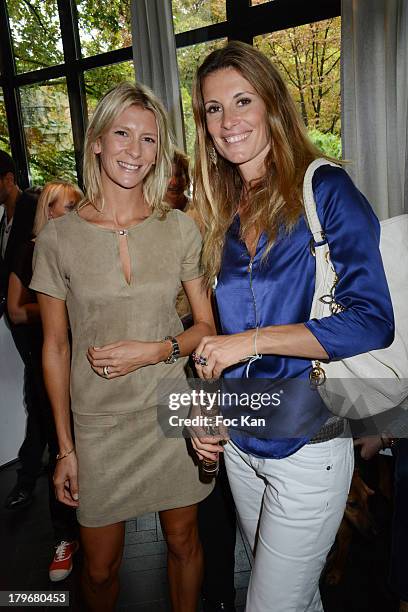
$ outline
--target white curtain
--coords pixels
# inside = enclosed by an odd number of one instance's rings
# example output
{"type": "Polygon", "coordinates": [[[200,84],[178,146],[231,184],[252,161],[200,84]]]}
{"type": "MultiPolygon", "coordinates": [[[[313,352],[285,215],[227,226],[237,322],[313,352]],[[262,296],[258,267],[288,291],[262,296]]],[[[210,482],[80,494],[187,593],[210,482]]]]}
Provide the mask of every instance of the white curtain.
{"type": "Polygon", "coordinates": [[[342,106],[343,156],[353,163],[347,168],[350,174],[371,203],[382,220],[408,211],[408,0],[342,0],[342,106]]]}
{"type": "Polygon", "coordinates": [[[133,55],[136,75],[138,80],[149,86],[162,101],[167,109],[176,142],[180,148],[185,148],[181,100],[172,14],[171,0],[132,0],[131,8],[132,12],[132,27],[133,55]]]}

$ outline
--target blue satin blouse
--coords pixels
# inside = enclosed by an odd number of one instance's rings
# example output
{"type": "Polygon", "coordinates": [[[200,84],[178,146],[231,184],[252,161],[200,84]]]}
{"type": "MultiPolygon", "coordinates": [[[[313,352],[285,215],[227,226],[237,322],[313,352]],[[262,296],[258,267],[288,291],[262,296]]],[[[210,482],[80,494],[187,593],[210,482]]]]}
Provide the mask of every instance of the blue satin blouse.
{"type": "MultiPolygon", "coordinates": [[[[239,237],[240,223],[238,214],[227,232],[216,290],[216,297],[222,333],[233,334],[253,328],[304,322],[333,361],[387,346],[393,341],[394,323],[392,306],[379,249],[380,226],[372,208],[343,169],[327,165],[319,168],[313,177],[313,190],[320,220],[330,246],[331,257],[339,278],[335,296],[337,302],[345,307],[346,311],[318,320],[309,320],[315,284],[315,261],[310,250],[311,234],[303,216],[289,235],[281,230],[267,257],[261,261],[268,240],[265,234],[261,234],[252,263],[245,244],[239,237]]],[[[270,410],[268,427],[277,437],[272,439],[243,435],[238,429],[230,431],[231,438],[243,450],[258,457],[279,458],[291,455],[311,439],[330,416],[318,393],[307,384],[311,365],[310,359],[263,355],[261,359],[251,364],[248,371],[249,378],[274,379],[305,379],[300,399],[270,410]]],[[[246,378],[247,363],[240,363],[224,371],[224,378],[246,378]]]]}

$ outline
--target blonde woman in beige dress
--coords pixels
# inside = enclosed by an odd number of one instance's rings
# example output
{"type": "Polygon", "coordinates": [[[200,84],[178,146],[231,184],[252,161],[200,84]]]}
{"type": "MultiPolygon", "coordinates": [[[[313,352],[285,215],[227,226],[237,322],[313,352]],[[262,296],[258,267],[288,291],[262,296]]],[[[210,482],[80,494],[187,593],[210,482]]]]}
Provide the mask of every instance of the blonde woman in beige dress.
{"type": "Polygon", "coordinates": [[[166,438],[157,424],[157,385],[162,378],[185,380],[184,367],[186,359],[204,336],[215,332],[210,303],[202,284],[200,262],[201,238],[194,221],[178,210],[172,210],[162,201],[171,171],[171,149],[165,113],[152,92],[140,85],[121,84],[106,95],[97,106],[87,132],[84,156],[84,175],[87,197],[77,211],[47,224],[37,239],[34,257],[34,271],[31,288],[37,290],[44,330],[43,360],[46,384],[54,413],[60,449],[54,480],[58,500],[77,508],[84,554],[83,587],[88,609],[99,612],[113,611],[118,594],[118,571],[122,556],[125,520],[146,512],[158,511],[168,547],[168,569],[172,607],[175,612],[195,612],[202,574],[202,556],[196,525],[197,503],[208,495],[212,487],[199,482],[197,469],[182,439],[166,438]],[[176,295],[183,285],[191,304],[195,324],[185,333],[175,309],[176,295]],[[70,394],[75,427],[75,448],[70,425],[69,401],[70,394]],[[72,357],[69,350],[68,320],[72,333],[72,357]],[[177,359],[177,344],[182,358],[177,359]]]}

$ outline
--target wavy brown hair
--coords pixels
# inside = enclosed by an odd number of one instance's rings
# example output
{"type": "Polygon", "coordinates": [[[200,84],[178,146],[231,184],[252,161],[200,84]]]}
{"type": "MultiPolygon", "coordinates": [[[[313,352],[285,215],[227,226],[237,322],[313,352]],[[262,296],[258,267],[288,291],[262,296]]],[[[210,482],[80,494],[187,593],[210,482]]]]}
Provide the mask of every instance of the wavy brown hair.
{"type": "Polygon", "coordinates": [[[265,104],[271,146],[265,160],[265,174],[251,186],[246,198],[249,204],[241,218],[241,234],[244,239],[250,229],[258,235],[265,230],[269,242],[264,257],[272,246],[278,231],[283,226],[289,233],[303,213],[302,188],[305,171],[310,162],[317,157],[322,157],[322,153],[310,140],[303,122],[280,74],[266,56],[251,46],[240,42],[231,42],[209,54],[197,71],[193,87],[192,102],[196,128],[195,159],[193,201],[206,230],[203,249],[203,261],[209,286],[213,282],[220,269],[222,252],[226,232],[237,210],[243,188],[243,182],[235,165],[216,153],[206,125],[206,115],[202,91],[204,79],[210,74],[223,69],[234,68],[249,82],[265,104]],[[213,163],[214,153],[217,161],[213,163]]]}

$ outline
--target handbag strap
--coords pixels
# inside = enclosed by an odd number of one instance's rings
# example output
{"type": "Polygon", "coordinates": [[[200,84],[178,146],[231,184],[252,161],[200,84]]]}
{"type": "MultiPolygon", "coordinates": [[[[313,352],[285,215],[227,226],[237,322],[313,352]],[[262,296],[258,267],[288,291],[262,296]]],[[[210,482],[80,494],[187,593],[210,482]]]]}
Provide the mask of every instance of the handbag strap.
{"type": "Polygon", "coordinates": [[[306,217],[309,228],[313,236],[315,243],[321,242],[326,238],[317,213],[317,209],[313,191],[312,179],[316,170],[323,165],[330,165],[334,167],[339,167],[339,165],[324,158],[318,158],[310,163],[305,173],[303,184],[303,199],[306,217]]]}

